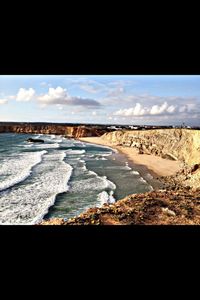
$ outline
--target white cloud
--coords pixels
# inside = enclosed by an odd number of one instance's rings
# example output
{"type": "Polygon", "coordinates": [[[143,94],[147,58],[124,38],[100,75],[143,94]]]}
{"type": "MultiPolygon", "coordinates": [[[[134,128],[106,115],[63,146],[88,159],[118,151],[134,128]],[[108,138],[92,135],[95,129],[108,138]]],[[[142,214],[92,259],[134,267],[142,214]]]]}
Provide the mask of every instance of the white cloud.
{"type": "Polygon", "coordinates": [[[33,98],[35,94],[35,90],[32,88],[27,89],[27,90],[23,88],[20,88],[18,92],[16,97],[16,101],[22,101],[27,102],[33,99],[33,98]]]}
{"type": "Polygon", "coordinates": [[[6,104],[8,101],[7,99],[0,99],[0,105],[6,104]]]}
{"type": "Polygon", "coordinates": [[[172,105],[168,107],[167,110],[168,113],[172,113],[175,112],[176,108],[177,107],[172,105]]]}
{"type": "Polygon", "coordinates": [[[96,107],[100,106],[100,103],[98,101],[91,99],[83,98],[76,96],[70,96],[67,92],[67,90],[59,86],[56,88],[49,88],[49,89],[48,93],[38,96],[37,99],[41,104],[51,105],[55,104],[66,105],[73,105],[91,107],[96,107]]]}
{"type": "Polygon", "coordinates": [[[157,105],[153,105],[150,111],[150,114],[155,115],[157,114],[161,114],[167,110],[168,106],[167,102],[164,102],[161,106],[157,105]]]}
{"type": "Polygon", "coordinates": [[[151,107],[145,107],[140,104],[141,103],[135,103],[137,104],[133,107],[126,109],[121,109],[115,112],[114,115],[123,116],[130,116],[128,117],[135,116],[139,116],[152,115],[171,114],[175,112],[176,108],[176,106],[171,105],[169,106],[167,102],[162,103],[164,104],[158,105],[154,105],[151,107]]]}
{"type": "Polygon", "coordinates": [[[93,116],[96,116],[97,114],[96,110],[95,112],[94,110],[92,113],[93,116]]]}

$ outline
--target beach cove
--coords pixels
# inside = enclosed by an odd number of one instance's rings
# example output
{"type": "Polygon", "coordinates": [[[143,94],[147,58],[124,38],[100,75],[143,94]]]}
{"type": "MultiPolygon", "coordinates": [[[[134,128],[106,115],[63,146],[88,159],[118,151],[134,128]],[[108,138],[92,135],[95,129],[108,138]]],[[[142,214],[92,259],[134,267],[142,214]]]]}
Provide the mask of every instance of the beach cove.
{"type": "Polygon", "coordinates": [[[109,142],[101,137],[82,137],[84,138],[79,138],[80,141],[96,144],[110,147],[116,149],[120,152],[127,156],[128,159],[133,163],[138,165],[142,165],[149,169],[152,174],[154,174],[154,177],[167,176],[171,176],[177,173],[181,168],[181,162],[168,159],[165,159],[161,157],[150,154],[151,155],[145,154],[139,154],[137,150],[133,148],[129,147],[118,146],[114,144],[109,142]]]}

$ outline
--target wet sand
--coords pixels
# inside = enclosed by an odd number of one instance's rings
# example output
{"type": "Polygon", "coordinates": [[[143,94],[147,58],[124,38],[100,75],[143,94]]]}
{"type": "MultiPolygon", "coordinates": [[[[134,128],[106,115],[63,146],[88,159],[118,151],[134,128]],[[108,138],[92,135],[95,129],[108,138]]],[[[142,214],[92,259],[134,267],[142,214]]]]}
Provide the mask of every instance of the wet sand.
{"type": "Polygon", "coordinates": [[[157,176],[168,176],[173,175],[178,171],[180,170],[181,166],[181,162],[167,159],[164,159],[158,156],[152,155],[142,154],[138,154],[137,150],[133,148],[129,147],[117,146],[113,144],[108,142],[100,137],[83,137],[85,138],[80,138],[81,141],[96,144],[107,146],[112,147],[110,148],[116,149],[124,154],[125,154],[129,161],[133,162],[133,163],[141,166],[142,165],[149,169],[150,170],[152,175],[157,176]]]}

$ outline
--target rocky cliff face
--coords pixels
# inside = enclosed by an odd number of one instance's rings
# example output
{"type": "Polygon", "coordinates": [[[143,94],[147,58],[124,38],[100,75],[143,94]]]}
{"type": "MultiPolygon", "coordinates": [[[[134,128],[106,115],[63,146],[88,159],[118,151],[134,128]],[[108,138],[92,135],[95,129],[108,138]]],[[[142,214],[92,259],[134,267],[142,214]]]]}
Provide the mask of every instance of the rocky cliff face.
{"type": "Polygon", "coordinates": [[[33,124],[29,123],[17,124],[11,124],[7,123],[9,124],[0,125],[0,133],[7,132],[23,133],[32,134],[53,134],[64,135],[70,137],[78,138],[82,137],[99,136],[103,134],[107,131],[105,127],[105,126],[73,126],[49,124],[48,125],[44,124],[33,124]]]}
{"type": "MultiPolygon", "coordinates": [[[[152,154],[160,156],[164,158],[176,160],[180,160],[183,164],[183,168],[177,175],[173,177],[173,184],[180,184],[184,186],[188,185],[195,188],[200,186],[200,131],[196,130],[178,129],[156,129],[158,130],[136,131],[118,131],[104,134],[102,138],[108,141],[114,145],[121,145],[125,147],[133,147],[137,149],[140,154],[152,154]]],[[[169,182],[171,182],[171,178],[168,178],[169,182]]]]}
{"type": "Polygon", "coordinates": [[[102,138],[116,145],[121,145],[127,147],[133,147],[137,149],[141,153],[158,155],[162,157],[181,161],[190,166],[195,164],[200,163],[200,131],[196,130],[178,129],[157,129],[159,130],[136,131],[118,131],[104,134],[102,138]]]}

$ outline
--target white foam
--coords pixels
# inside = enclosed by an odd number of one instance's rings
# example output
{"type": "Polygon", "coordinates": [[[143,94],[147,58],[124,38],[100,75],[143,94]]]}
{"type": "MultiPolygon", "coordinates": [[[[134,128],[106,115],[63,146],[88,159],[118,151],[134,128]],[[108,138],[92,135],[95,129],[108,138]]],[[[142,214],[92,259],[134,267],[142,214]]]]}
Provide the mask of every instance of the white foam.
{"type": "MultiPolygon", "coordinates": [[[[53,135],[43,135],[42,139],[43,139],[45,143],[48,142],[52,143],[52,142],[56,143],[60,143],[64,141],[64,138],[61,136],[60,135],[56,135],[52,134],[53,135]]],[[[38,138],[41,136],[39,135],[33,137],[38,138]]]]}
{"type": "Polygon", "coordinates": [[[130,170],[133,169],[129,167],[127,162],[125,165],[125,170],[130,170]]]}
{"type": "Polygon", "coordinates": [[[140,176],[139,181],[143,183],[147,183],[147,182],[142,176],[141,178],[140,176]]]}
{"type": "Polygon", "coordinates": [[[112,169],[117,171],[118,170],[131,170],[131,168],[127,166],[109,166],[109,169],[112,169]]]}
{"type": "Polygon", "coordinates": [[[95,160],[108,160],[104,157],[101,157],[102,155],[95,157],[95,160]]]}
{"type": "Polygon", "coordinates": [[[31,178],[31,182],[23,187],[15,187],[9,192],[6,191],[1,193],[0,212],[0,224],[34,224],[40,221],[43,217],[48,211],[49,207],[53,205],[55,201],[56,195],[59,193],[66,192],[69,188],[67,184],[70,178],[72,171],[72,167],[68,164],[63,161],[66,154],[61,152],[54,152],[54,153],[45,155],[42,163],[36,166],[36,171],[35,175],[31,178]]]}
{"type": "Polygon", "coordinates": [[[30,148],[34,146],[31,142],[30,144],[24,145],[18,145],[18,147],[30,148]]]}
{"type": "Polygon", "coordinates": [[[36,134],[38,135],[34,135],[33,138],[38,138],[42,136],[44,134],[36,134]]]}
{"type": "Polygon", "coordinates": [[[109,200],[108,198],[108,203],[110,203],[111,204],[116,202],[116,199],[113,197],[114,191],[110,191],[109,200]]]}
{"type": "Polygon", "coordinates": [[[129,173],[136,175],[140,175],[138,171],[134,171],[134,170],[129,173]]]}
{"type": "Polygon", "coordinates": [[[94,172],[95,171],[88,170],[88,174],[91,175],[99,176],[94,172]]]}
{"type": "Polygon", "coordinates": [[[52,144],[48,143],[50,144],[45,143],[43,144],[32,144],[35,149],[54,149],[59,148],[59,144],[57,143],[50,143],[52,144]]]}
{"type": "Polygon", "coordinates": [[[103,191],[97,195],[97,200],[99,203],[100,204],[96,206],[101,206],[105,203],[108,203],[109,198],[109,194],[105,191],[103,191]]]}
{"type": "Polygon", "coordinates": [[[126,162],[125,164],[125,168],[126,170],[130,170],[133,169],[129,167],[128,162],[126,162]]]}
{"type": "Polygon", "coordinates": [[[65,154],[69,154],[72,155],[70,154],[78,155],[76,154],[81,154],[85,153],[85,150],[75,150],[69,149],[65,151],[67,153],[65,154]]]}
{"type": "Polygon", "coordinates": [[[32,152],[28,152],[14,156],[9,157],[9,159],[5,159],[1,161],[0,172],[0,177],[4,178],[3,181],[0,181],[0,191],[2,191],[8,188],[13,186],[18,183],[24,181],[31,173],[31,169],[36,165],[41,162],[42,158],[42,157],[47,151],[43,150],[45,151],[32,152]]]}
{"type": "Polygon", "coordinates": [[[97,207],[101,206],[105,203],[111,204],[116,202],[115,198],[113,196],[114,192],[111,190],[109,194],[107,193],[109,192],[103,191],[97,195],[97,201],[100,203],[96,205],[98,206],[97,207]]]}
{"type": "Polygon", "coordinates": [[[112,181],[108,180],[106,176],[99,176],[94,172],[96,174],[95,178],[94,176],[89,178],[79,180],[71,182],[71,191],[77,192],[96,191],[100,190],[104,190],[107,188],[111,189],[112,190],[116,189],[116,186],[112,181]]]}
{"type": "Polygon", "coordinates": [[[85,147],[87,146],[83,143],[79,142],[74,142],[75,145],[79,147],[85,147]]]}
{"type": "Polygon", "coordinates": [[[116,185],[111,181],[107,179],[107,176],[102,176],[103,179],[106,180],[106,188],[109,188],[115,190],[116,189],[116,185]]]}
{"type": "Polygon", "coordinates": [[[109,152],[105,153],[100,153],[101,156],[108,156],[112,155],[112,152],[109,152]]]}
{"type": "Polygon", "coordinates": [[[56,135],[54,134],[47,134],[47,136],[46,134],[44,138],[50,138],[51,140],[56,138],[56,135]]]}
{"type": "Polygon", "coordinates": [[[149,187],[150,191],[153,191],[154,190],[152,186],[150,184],[149,187]]]}
{"type": "Polygon", "coordinates": [[[146,177],[149,179],[153,179],[153,176],[151,174],[147,173],[146,177]]]}

